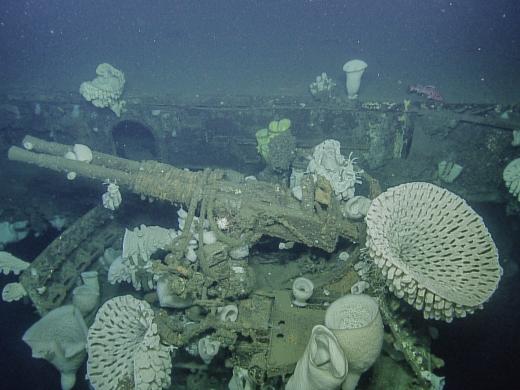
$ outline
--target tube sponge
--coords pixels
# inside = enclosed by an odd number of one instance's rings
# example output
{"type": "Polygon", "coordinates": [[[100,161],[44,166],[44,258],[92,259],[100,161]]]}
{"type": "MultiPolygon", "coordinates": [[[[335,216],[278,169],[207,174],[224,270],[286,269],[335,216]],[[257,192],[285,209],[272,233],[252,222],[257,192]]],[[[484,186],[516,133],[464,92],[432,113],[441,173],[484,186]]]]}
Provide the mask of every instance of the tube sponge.
{"type": "Polygon", "coordinates": [[[87,327],[78,309],[72,305],[66,305],[53,310],[47,314],[29,328],[23,336],[23,341],[31,347],[33,357],[46,359],[60,371],[61,375],[61,385],[63,390],[68,390],[73,388],[76,379],[75,376],[77,370],[81,365],[85,357],[85,347],[87,332],[87,327]]]}
{"type": "Polygon", "coordinates": [[[349,294],[333,302],[326,311],[325,320],[325,325],[336,337],[343,351],[348,363],[348,372],[342,389],[347,390],[355,389],[361,374],[369,369],[379,356],[381,351],[384,333],[383,326],[378,304],[372,297],[363,294],[357,295],[349,294]]]}
{"type": "Polygon", "coordinates": [[[96,271],[88,271],[81,274],[84,284],[76,287],[72,292],[72,299],[74,306],[76,306],[85,317],[87,315],[99,305],[100,297],[98,274],[96,271]]]}
{"type": "Polygon", "coordinates": [[[329,329],[322,325],[316,325],[312,330],[310,338],[304,354],[298,361],[293,374],[288,380],[285,390],[333,390],[338,388],[345,379],[349,369],[347,361],[340,345],[334,334],[329,329]]]}

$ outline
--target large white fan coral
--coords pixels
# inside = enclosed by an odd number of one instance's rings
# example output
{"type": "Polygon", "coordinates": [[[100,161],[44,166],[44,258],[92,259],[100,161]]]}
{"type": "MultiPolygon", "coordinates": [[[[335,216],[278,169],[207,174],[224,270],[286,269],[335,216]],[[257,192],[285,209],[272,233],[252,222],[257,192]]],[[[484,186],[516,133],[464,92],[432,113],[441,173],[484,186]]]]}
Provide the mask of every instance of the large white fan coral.
{"type": "Polygon", "coordinates": [[[391,188],[373,200],[366,217],[367,229],[367,246],[369,255],[380,270],[390,290],[398,297],[404,299],[418,310],[422,310],[425,318],[441,319],[449,322],[455,317],[463,317],[481,307],[490,297],[496,289],[502,273],[498,260],[497,249],[481,217],[460,197],[442,188],[428,183],[416,182],[401,185],[391,188]]]}
{"type": "Polygon", "coordinates": [[[155,314],[148,303],[127,295],[113,298],[108,301],[99,309],[94,322],[88,331],[87,344],[88,359],[87,364],[87,376],[95,390],[113,390],[126,383],[137,389],[157,390],[169,387],[171,382],[170,373],[172,365],[170,354],[170,347],[161,344],[156,325],[153,321],[155,314]]]}

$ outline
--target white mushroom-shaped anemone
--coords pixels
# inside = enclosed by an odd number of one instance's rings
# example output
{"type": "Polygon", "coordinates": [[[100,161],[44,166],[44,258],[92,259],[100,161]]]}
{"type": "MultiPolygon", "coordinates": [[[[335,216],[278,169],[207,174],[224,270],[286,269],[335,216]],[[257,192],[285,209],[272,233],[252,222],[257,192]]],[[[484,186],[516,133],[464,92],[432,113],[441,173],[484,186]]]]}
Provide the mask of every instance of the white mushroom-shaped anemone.
{"type": "Polygon", "coordinates": [[[313,283],[308,279],[303,277],[299,277],[294,280],[292,288],[294,299],[292,303],[296,306],[301,307],[305,307],[307,304],[307,300],[312,296],[314,287],[313,283]]]}

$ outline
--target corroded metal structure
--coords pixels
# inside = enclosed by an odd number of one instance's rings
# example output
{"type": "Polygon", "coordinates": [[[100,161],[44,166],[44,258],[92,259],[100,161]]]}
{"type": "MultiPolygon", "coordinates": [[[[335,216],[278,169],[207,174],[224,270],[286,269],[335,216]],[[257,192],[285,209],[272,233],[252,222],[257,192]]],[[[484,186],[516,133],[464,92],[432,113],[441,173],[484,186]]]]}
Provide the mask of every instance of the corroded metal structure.
{"type": "Polygon", "coordinates": [[[100,153],[94,153],[94,158],[91,164],[62,157],[70,147],[60,144],[50,143],[31,137],[26,137],[23,143],[32,145],[31,151],[16,147],[11,147],[8,154],[9,159],[34,164],[38,166],[64,172],[75,172],[79,175],[99,180],[112,181],[138,194],[173,203],[181,203],[192,207],[200,200],[207,198],[206,208],[210,225],[216,224],[216,219],[223,215],[229,219],[232,232],[226,237],[218,228],[214,230],[223,242],[238,244],[242,241],[252,244],[263,235],[273,236],[289,241],[299,242],[311,247],[317,247],[330,252],[334,250],[338,237],[342,236],[356,242],[363,238],[363,224],[349,221],[341,216],[338,206],[333,203],[327,210],[314,209],[314,199],[309,199],[310,209],[294,198],[288,189],[279,185],[257,181],[246,181],[242,183],[235,183],[225,179],[220,171],[207,171],[191,172],[153,161],[135,162],[100,153]]]}
{"type": "Polygon", "coordinates": [[[402,173],[387,181],[384,186],[403,183],[401,176],[412,177],[416,180],[435,181],[436,158],[451,159],[465,168],[460,180],[447,184],[448,188],[471,201],[504,201],[500,174],[508,160],[514,158],[511,143],[513,130],[520,128],[520,105],[414,102],[347,102],[335,99],[322,104],[305,98],[285,97],[243,97],[237,96],[199,97],[181,100],[170,97],[128,97],[126,110],[119,119],[109,110],[99,110],[77,97],[58,93],[51,95],[14,93],[0,98],[0,128],[13,130],[12,138],[16,139],[21,132],[60,143],[83,143],[98,151],[135,160],[154,160],[180,167],[199,169],[205,167],[234,168],[239,166],[243,173],[256,173],[262,168],[262,161],[256,150],[255,132],[275,119],[290,118],[292,123],[291,132],[295,136],[298,156],[303,156],[325,139],[336,139],[341,143],[344,154],[352,152],[362,166],[380,179],[391,174],[386,170],[392,168],[402,173]],[[36,115],[34,107],[37,103],[41,113],[36,115]],[[72,115],[74,106],[78,107],[79,114],[72,115]]]}
{"type": "MultiPolygon", "coordinates": [[[[355,102],[333,101],[323,104],[292,98],[216,97],[181,102],[167,98],[128,98],[127,111],[118,119],[109,110],[98,110],[67,95],[50,97],[34,95],[0,98],[0,125],[18,143],[21,130],[29,134],[24,143],[33,145],[31,151],[12,146],[8,158],[61,172],[70,172],[99,181],[111,181],[137,194],[188,208],[187,225],[191,224],[195,216],[208,220],[220,243],[232,247],[242,243],[253,244],[265,235],[333,252],[340,237],[346,238],[352,245],[351,262],[359,260],[359,243],[363,244],[365,225],[342,217],[334,200],[327,208],[315,201],[313,183],[309,182],[302,202],[296,201],[285,186],[274,183],[246,181],[224,169],[240,167],[241,172],[256,173],[263,167],[256,149],[255,132],[274,119],[291,118],[297,149],[296,166],[307,163],[303,156],[324,139],[335,139],[341,142],[344,151],[352,151],[362,167],[386,186],[412,179],[436,182],[436,158],[455,155],[456,162],[464,165],[464,173],[458,181],[444,185],[469,200],[501,201],[505,200],[500,174],[506,161],[514,155],[511,146],[512,130],[520,128],[520,107],[482,104],[439,104],[427,102],[355,102]],[[90,164],[62,158],[72,143],[84,143],[97,150],[90,164]],[[222,232],[216,225],[217,219],[224,217],[230,222],[230,228],[222,232]],[[80,116],[71,116],[73,104],[80,107],[80,116]],[[39,103],[41,114],[34,113],[34,103],[39,103]]],[[[200,269],[187,269],[179,261],[191,236],[182,234],[155,271],[174,274],[176,279],[197,290],[192,303],[204,314],[186,325],[169,309],[157,309],[156,321],[162,342],[176,348],[185,348],[203,335],[211,334],[231,350],[230,363],[246,368],[257,384],[291,373],[306,344],[312,325],[322,322],[326,305],[346,293],[357,279],[351,264],[337,262],[334,267],[315,268],[313,276],[321,279],[316,294],[306,308],[292,308],[289,289],[281,287],[268,291],[254,288],[235,300],[239,313],[236,323],[221,323],[215,309],[225,303],[235,286],[226,275],[231,264],[224,249],[220,254],[218,246],[204,246],[199,252],[200,269]],[[210,282],[222,289],[221,295],[208,296],[207,286],[210,282]]],[[[43,314],[65,302],[81,271],[89,267],[105,248],[120,237],[122,226],[105,210],[95,208],[77,221],[46,249],[21,276],[20,280],[39,313],[43,314]]],[[[415,375],[415,388],[429,388],[421,374],[442,366],[442,361],[430,353],[427,337],[419,338],[405,320],[411,314],[402,312],[398,304],[380,295],[381,312],[388,327],[389,354],[396,354],[395,368],[403,356],[415,375]]],[[[365,194],[372,198],[381,192],[378,181],[364,173],[365,194]]],[[[157,297],[153,291],[143,296],[155,304],[157,297]]],[[[202,234],[201,224],[194,224],[198,234],[202,234]]]]}
{"type": "Polygon", "coordinates": [[[48,246],[31,264],[20,276],[19,282],[24,286],[28,296],[41,316],[62,305],[82,272],[88,268],[102,255],[105,248],[110,246],[115,240],[121,237],[121,226],[114,222],[108,211],[99,206],[94,208],[79,219],[48,246]]]}

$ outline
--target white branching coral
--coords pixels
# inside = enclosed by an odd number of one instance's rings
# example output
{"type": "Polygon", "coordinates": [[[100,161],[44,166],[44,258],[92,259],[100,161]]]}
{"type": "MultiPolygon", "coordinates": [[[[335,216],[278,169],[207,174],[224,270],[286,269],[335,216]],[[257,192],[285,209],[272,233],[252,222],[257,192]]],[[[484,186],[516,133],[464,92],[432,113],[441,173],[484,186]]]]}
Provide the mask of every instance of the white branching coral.
{"type": "Polygon", "coordinates": [[[332,98],[334,93],[334,88],[337,86],[333,79],[328,76],[325,71],[316,77],[316,80],[309,85],[309,89],[312,96],[317,100],[326,101],[332,98]]]}
{"type": "Polygon", "coordinates": [[[216,219],[216,223],[219,230],[225,231],[229,229],[231,224],[228,218],[224,216],[225,217],[217,217],[216,219]]]}
{"type": "Polygon", "coordinates": [[[168,229],[157,226],[149,226],[141,225],[140,227],[133,230],[126,229],[123,241],[123,247],[122,258],[113,262],[110,267],[108,275],[110,284],[131,281],[133,286],[136,290],[147,289],[154,289],[156,281],[152,272],[152,264],[151,255],[159,249],[165,249],[178,234],[172,229],[168,229]]]}
{"type": "Polygon", "coordinates": [[[449,322],[455,317],[463,317],[481,307],[490,297],[496,289],[502,273],[498,260],[497,249],[481,217],[460,197],[440,187],[427,183],[416,182],[401,185],[389,189],[373,200],[366,217],[368,253],[385,279],[390,291],[423,312],[425,318],[441,319],[449,322]]]}
{"type": "Polygon", "coordinates": [[[97,66],[96,71],[97,76],[93,80],[83,82],[80,86],[79,92],[86,100],[92,102],[93,106],[103,108],[108,107],[119,117],[122,112],[126,102],[120,99],[122,94],[125,83],[125,77],[123,72],[115,68],[111,65],[107,63],[102,63],[97,66]]]}
{"type": "Polygon", "coordinates": [[[315,178],[319,175],[325,178],[330,182],[335,196],[339,199],[347,200],[353,197],[355,193],[355,184],[361,184],[360,175],[363,171],[355,167],[355,160],[352,156],[352,152],[347,159],[340,153],[340,142],[330,139],[322,142],[314,148],[313,156],[307,167],[307,172],[311,173],[315,178]]]}
{"type": "Polygon", "coordinates": [[[157,390],[169,387],[171,382],[170,372],[172,367],[170,347],[161,344],[154,318],[154,313],[148,303],[127,295],[113,298],[108,301],[99,309],[93,324],[88,331],[87,342],[88,359],[87,364],[87,377],[95,390],[111,390],[116,389],[124,383],[136,389],[143,390],[157,390]]]}
{"type": "Polygon", "coordinates": [[[107,182],[107,190],[102,196],[102,201],[103,207],[113,211],[119,208],[122,201],[122,197],[119,190],[119,186],[114,182],[107,182]]]}
{"type": "MultiPolygon", "coordinates": [[[[24,261],[14,256],[9,253],[4,251],[0,251],[0,274],[3,273],[6,275],[12,272],[14,275],[18,275],[30,266],[30,263],[24,261]]],[[[17,282],[13,282],[5,285],[2,291],[2,300],[6,302],[11,302],[16,301],[22,298],[27,295],[25,288],[21,284],[17,282]]]]}

